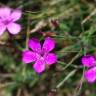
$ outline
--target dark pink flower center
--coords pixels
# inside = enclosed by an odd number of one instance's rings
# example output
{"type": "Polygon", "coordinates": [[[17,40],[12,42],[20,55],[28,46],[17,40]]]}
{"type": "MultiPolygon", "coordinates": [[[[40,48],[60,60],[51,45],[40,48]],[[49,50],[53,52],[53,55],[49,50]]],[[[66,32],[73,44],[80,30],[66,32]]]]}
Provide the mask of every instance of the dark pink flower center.
{"type": "Polygon", "coordinates": [[[8,20],[5,20],[2,22],[6,25],[7,25],[12,21],[8,20]]]}
{"type": "Polygon", "coordinates": [[[42,52],[40,54],[42,58],[44,56],[44,52],[42,52]]]}

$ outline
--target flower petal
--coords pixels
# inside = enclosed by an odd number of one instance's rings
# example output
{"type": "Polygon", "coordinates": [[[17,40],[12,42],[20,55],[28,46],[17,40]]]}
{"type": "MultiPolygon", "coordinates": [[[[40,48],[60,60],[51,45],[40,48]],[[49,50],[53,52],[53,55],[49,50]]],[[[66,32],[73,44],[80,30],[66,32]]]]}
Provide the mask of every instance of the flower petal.
{"type": "Polygon", "coordinates": [[[0,9],[0,16],[2,19],[5,18],[9,17],[11,12],[11,9],[7,7],[3,7],[1,8],[0,9]]]}
{"type": "Polygon", "coordinates": [[[18,34],[21,30],[21,26],[19,24],[15,23],[11,23],[7,25],[8,31],[12,34],[18,34]]]}
{"type": "Polygon", "coordinates": [[[55,42],[52,38],[48,37],[45,39],[45,41],[43,45],[42,50],[45,52],[50,52],[53,48],[54,50],[55,44],[55,42]]]}
{"type": "Polygon", "coordinates": [[[49,65],[54,64],[52,63],[56,63],[57,59],[57,58],[56,54],[52,53],[49,53],[45,58],[46,63],[49,65]]]}
{"type": "Polygon", "coordinates": [[[95,82],[96,80],[96,67],[95,67],[93,68],[92,68],[87,71],[85,71],[85,75],[84,75],[87,81],[91,83],[95,82]]]}
{"type": "Polygon", "coordinates": [[[36,52],[40,53],[41,51],[41,47],[40,43],[37,39],[33,38],[29,40],[28,44],[31,49],[36,52]]]}
{"type": "Polygon", "coordinates": [[[6,26],[5,25],[0,23],[0,36],[3,34],[6,29],[6,26]]]}
{"type": "Polygon", "coordinates": [[[20,19],[22,14],[21,10],[17,10],[13,11],[10,17],[10,19],[11,17],[13,21],[16,21],[20,19]]]}
{"type": "Polygon", "coordinates": [[[44,59],[38,59],[34,65],[33,66],[34,70],[38,73],[40,73],[44,71],[45,69],[45,64],[44,59]]]}
{"type": "Polygon", "coordinates": [[[81,62],[82,60],[82,64],[87,67],[89,67],[87,68],[91,67],[95,65],[95,59],[93,55],[85,55],[87,56],[83,56],[81,62]]]}
{"type": "Polygon", "coordinates": [[[22,61],[25,63],[30,63],[36,60],[36,54],[34,52],[27,50],[25,50],[22,55],[22,61]]]}

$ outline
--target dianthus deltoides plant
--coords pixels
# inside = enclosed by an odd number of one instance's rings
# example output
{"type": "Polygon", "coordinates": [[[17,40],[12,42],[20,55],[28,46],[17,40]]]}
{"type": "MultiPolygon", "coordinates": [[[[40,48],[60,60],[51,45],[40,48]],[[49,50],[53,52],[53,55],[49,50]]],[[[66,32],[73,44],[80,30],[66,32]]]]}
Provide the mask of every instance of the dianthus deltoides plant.
{"type": "MultiPolygon", "coordinates": [[[[61,31],[65,30],[70,31],[67,26],[71,26],[72,28],[69,29],[75,30],[73,28],[71,25],[63,24],[66,22],[59,21],[57,18],[52,20],[48,19],[48,22],[44,16],[44,20],[41,20],[34,29],[30,31],[30,27],[29,27],[32,23],[33,25],[36,23],[32,17],[31,19],[31,12],[25,12],[19,8],[13,9],[14,8],[5,7],[1,7],[0,10],[0,40],[8,36],[7,40],[4,43],[0,41],[1,46],[7,46],[11,48],[11,44],[10,44],[6,42],[11,42],[13,46],[12,47],[12,53],[9,52],[10,48],[6,51],[3,49],[2,54],[4,51],[4,62],[0,62],[2,63],[0,67],[4,66],[4,69],[1,68],[0,70],[4,70],[5,73],[11,74],[12,73],[13,74],[3,77],[7,79],[4,81],[13,82],[8,84],[8,88],[14,93],[14,90],[16,90],[20,88],[25,92],[24,94],[26,94],[26,88],[27,86],[30,90],[30,87],[32,87],[38,83],[39,85],[39,80],[43,82],[47,82],[46,81],[50,82],[49,78],[52,78],[55,85],[48,89],[48,96],[56,96],[52,94],[55,94],[58,90],[59,88],[63,88],[60,86],[63,86],[68,80],[68,85],[70,81],[75,82],[74,80],[76,80],[81,76],[80,82],[79,80],[77,81],[81,83],[80,84],[76,84],[81,88],[83,84],[83,82],[88,82],[88,84],[94,84],[96,81],[96,57],[94,53],[93,55],[93,48],[90,52],[86,47],[87,45],[90,50],[88,43],[91,44],[89,39],[90,39],[92,34],[94,33],[93,29],[95,28],[94,26],[84,33],[80,33],[80,34],[77,39],[76,35],[73,37],[69,34],[64,31],[64,33],[61,31]],[[8,57],[10,53],[11,58],[6,59],[5,52],[9,53],[8,57]],[[80,73],[76,78],[75,75],[77,72],[78,74],[78,70],[82,70],[82,74],[80,73]],[[51,29],[47,31],[48,27],[51,27],[51,29]],[[73,45],[74,41],[76,41],[76,45],[73,45]],[[14,54],[14,46],[16,50],[14,54]],[[73,53],[76,54],[73,58],[73,53]],[[25,18],[29,19],[28,20],[27,22],[25,18]],[[78,60],[79,63],[75,64],[78,60]],[[72,81],[70,78],[73,76],[72,81]],[[71,56],[67,56],[68,54],[70,55],[71,53],[71,56]],[[66,58],[69,58],[69,60],[66,60],[66,58]],[[5,69],[8,69],[6,73],[5,69]],[[65,71],[66,69],[68,69],[66,73],[65,71]],[[64,73],[65,72],[65,75],[61,75],[64,73]],[[91,33],[88,31],[92,31],[91,33]],[[60,32],[62,32],[61,36],[60,32]],[[71,57],[72,59],[71,61],[70,59],[71,57]],[[57,79],[56,83],[55,79],[57,79]],[[28,15],[25,14],[28,13],[28,15]],[[52,75],[52,77],[49,76],[52,75]],[[42,28],[44,27],[45,29],[42,28]],[[53,89],[55,90],[50,90],[53,89]]],[[[79,90],[77,93],[74,92],[73,94],[78,94],[81,90],[77,86],[75,91],[79,90]]],[[[40,86],[41,88],[43,90],[43,86],[40,86]]],[[[2,77],[5,75],[0,74],[2,77]]],[[[35,18],[42,16],[42,14],[39,16],[35,18]]],[[[76,86],[76,85],[73,84],[72,86],[76,86]]],[[[10,96],[14,96],[12,95],[7,95],[10,96]]],[[[42,94],[39,96],[43,96],[42,94]]],[[[77,96],[79,95],[75,95],[73,96],[77,96]]],[[[49,15],[47,16],[50,16],[50,12],[49,15]]],[[[83,30],[85,29],[80,28],[83,30]]],[[[55,95],[58,96],[60,95],[55,95]]]]}
{"type": "Polygon", "coordinates": [[[20,19],[22,14],[21,10],[13,10],[10,8],[4,7],[6,8],[0,8],[0,35],[1,35],[6,31],[4,30],[8,29],[9,33],[14,34],[12,35],[17,34],[21,31],[21,25],[16,23],[16,21],[20,19]]]}
{"type": "Polygon", "coordinates": [[[48,37],[45,39],[44,45],[43,43],[43,47],[42,48],[40,42],[36,39],[33,38],[29,40],[28,44],[29,46],[33,51],[27,50],[26,49],[23,53],[22,59],[23,57],[22,61],[25,63],[26,63],[34,62],[35,60],[35,65],[34,63],[33,68],[34,68],[36,72],[40,73],[45,70],[46,66],[46,64],[51,65],[55,63],[56,63],[57,59],[57,58],[56,54],[52,53],[48,53],[54,48],[55,48],[55,42],[52,38],[48,37]]]}

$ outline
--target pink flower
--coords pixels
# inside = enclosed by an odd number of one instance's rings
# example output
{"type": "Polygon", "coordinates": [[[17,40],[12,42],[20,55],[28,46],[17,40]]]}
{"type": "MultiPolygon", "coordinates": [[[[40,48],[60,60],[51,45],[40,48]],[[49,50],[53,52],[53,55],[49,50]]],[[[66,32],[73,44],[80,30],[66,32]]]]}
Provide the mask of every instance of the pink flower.
{"type": "Polygon", "coordinates": [[[93,55],[85,55],[87,56],[83,56],[82,60],[82,64],[87,67],[89,68],[93,66],[94,66],[95,62],[95,59],[93,55]]]}
{"type": "Polygon", "coordinates": [[[21,11],[16,9],[17,10],[13,10],[7,7],[4,7],[0,8],[0,37],[6,30],[6,29],[12,34],[18,34],[21,30],[21,26],[18,24],[14,22],[18,20],[21,18],[22,12],[21,11]]]}
{"type": "Polygon", "coordinates": [[[33,51],[27,50],[26,49],[23,53],[22,60],[24,63],[28,63],[35,62],[35,65],[34,63],[33,67],[37,73],[40,73],[44,71],[46,67],[46,64],[51,65],[55,63],[56,63],[57,59],[57,58],[56,54],[49,52],[53,50],[55,46],[55,42],[52,38],[48,37],[45,39],[45,41],[42,47],[41,46],[40,42],[36,39],[34,38],[30,39],[28,44],[29,46],[33,51]]]}
{"type": "Polygon", "coordinates": [[[95,64],[96,60],[94,56],[92,55],[85,55],[87,56],[83,56],[82,59],[82,64],[88,68],[90,68],[86,71],[85,71],[84,75],[87,81],[91,83],[95,82],[96,80],[96,65],[95,64]]]}

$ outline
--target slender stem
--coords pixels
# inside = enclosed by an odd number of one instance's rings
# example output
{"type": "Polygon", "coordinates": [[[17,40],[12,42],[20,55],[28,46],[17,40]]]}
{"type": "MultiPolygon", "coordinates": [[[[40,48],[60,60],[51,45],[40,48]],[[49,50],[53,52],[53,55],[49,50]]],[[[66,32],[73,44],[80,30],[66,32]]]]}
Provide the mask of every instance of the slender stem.
{"type": "Polygon", "coordinates": [[[30,28],[29,24],[30,26],[29,22],[30,18],[29,17],[30,17],[28,13],[28,17],[27,26],[28,24],[27,28],[26,39],[26,49],[28,49],[28,44],[30,33],[30,28]]]}
{"type": "Polygon", "coordinates": [[[17,92],[17,95],[15,96],[21,96],[21,93],[22,89],[20,87],[17,92]]]}
{"type": "Polygon", "coordinates": [[[72,59],[62,70],[64,70],[70,66],[80,55],[81,53],[81,49],[78,54],[75,55],[72,59]]]}

